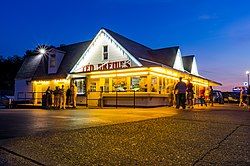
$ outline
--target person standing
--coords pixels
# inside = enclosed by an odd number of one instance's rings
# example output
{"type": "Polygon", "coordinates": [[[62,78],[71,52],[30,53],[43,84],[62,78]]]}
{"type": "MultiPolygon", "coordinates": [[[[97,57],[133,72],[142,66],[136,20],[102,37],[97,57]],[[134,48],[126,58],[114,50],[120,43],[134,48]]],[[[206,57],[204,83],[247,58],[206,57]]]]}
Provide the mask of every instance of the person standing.
{"type": "Polygon", "coordinates": [[[46,97],[46,108],[51,108],[52,104],[52,94],[50,93],[52,93],[50,89],[50,87],[49,85],[45,93],[46,97]]]}
{"type": "Polygon", "coordinates": [[[193,103],[194,95],[193,84],[189,81],[191,80],[188,80],[187,87],[187,94],[188,106],[189,108],[193,108],[193,103]]]}
{"type": "Polygon", "coordinates": [[[66,92],[66,105],[69,106],[71,104],[72,92],[71,88],[69,86],[66,92]]]}
{"type": "Polygon", "coordinates": [[[72,96],[73,100],[72,98],[73,102],[73,108],[76,108],[76,104],[77,94],[77,88],[75,84],[73,82],[72,87],[72,96]]]}
{"type": "Polygon", "coordinates": [[[206,92],[205,87],[203,87],[200,91],[200,102],[202,107],[204,103],[205,105],[206,107],[207,105],[205,99],[205,90],[206,92]]]}
{"type": "Polygon", "coordinates": [[[64,88],[64,85],[62,85],[62,87],[60,91],[61,93],[60,94],[61,98],[60,96],[61,100],[60,103],[61,101],[60,108],[65,109],[66,107],[66,92],[64,88]]]}
{"type": "Polygon", "coordinates": [[[60,99],[59,94],[59,88],[57,85],[56,88],[54,91],[54,106],[57,110],[59,107],[59,97],[60,99]]]}
{"type": "Polygon", "coordinates": [[[187,88],[186,83],[182,81],[182,76],[181,78],[180,76],[179,81],[175,86],[175,91],[177,91],[177,103],[176,108],[179,109],[180,105],[184,110],[186,106],[186,104],[185,106],[186,100],[186,92],[187,88]]]}
{"type": "Polygon", "coordinates": [[[212,86],[208,87],[210,88],[209,91],[209,101],[212,107],[213,105],[213,90],[212,86]]]}
{"type": "Polygon", "coordinates": [[[244,106],[245,106],[244,99],[244,88],[240,88],[240,98],[239,107],[244,106]]]}

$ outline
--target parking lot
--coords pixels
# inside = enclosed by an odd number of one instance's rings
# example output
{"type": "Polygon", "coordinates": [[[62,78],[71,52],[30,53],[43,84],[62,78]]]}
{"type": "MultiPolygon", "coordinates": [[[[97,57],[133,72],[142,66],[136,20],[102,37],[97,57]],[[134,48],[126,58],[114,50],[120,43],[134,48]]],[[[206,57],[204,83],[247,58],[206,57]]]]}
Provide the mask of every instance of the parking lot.
{"type": "Polygon", "coordinates": [[[240,108],[235,105],[217,105],[214,107],[203,107],[199,106],[192,110],[178,110],[168,107],[141,109],[132,109],[128,108],[114,109],[84,109],[57,111],[39,110],[0,110],[0,128],[1,132],[0,149],[0,164],[13,165],[89,165],[95,164],[100,165],[191,165],[250,165],[249,135],[250,131],[250,111],[244,108],[240,108]]]}

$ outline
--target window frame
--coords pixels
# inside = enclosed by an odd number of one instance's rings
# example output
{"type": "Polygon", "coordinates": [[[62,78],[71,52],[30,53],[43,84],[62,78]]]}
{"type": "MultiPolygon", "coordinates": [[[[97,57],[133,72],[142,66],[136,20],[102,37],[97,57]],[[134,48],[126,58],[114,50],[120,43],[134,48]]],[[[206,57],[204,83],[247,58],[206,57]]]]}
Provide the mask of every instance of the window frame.
{"type": "Polygon", "coordinates": [[[56,66],[56,54],[51,54],[50,56],[50,60],[49,64],[50,68],[55,68],[56,66]],[[52,64],[53,64],[53,65],[52,66],[52,64]]]}
{"type": "Polygon", "coordinates": [[[109,58],[109,50],[108,45],[103,45],[102,50],[102,54],[103,60],[108,60],[109,58]],[[107,50],[105,52],[105,48],[106,46],[107,50]]]}
{"type": "Polygon", "coordinates": [[[79,78],[75,78],[73,81],[73,82],[77,87],[77,95],[86,96],[87,91],[87,87],[85,86],[87,86],[86,79],[87,81],[86,77],[81,77],[79,78]],[[82,92],[79,92],[79,89],[77,84],[79,83],[82,82],[82,92]]]}

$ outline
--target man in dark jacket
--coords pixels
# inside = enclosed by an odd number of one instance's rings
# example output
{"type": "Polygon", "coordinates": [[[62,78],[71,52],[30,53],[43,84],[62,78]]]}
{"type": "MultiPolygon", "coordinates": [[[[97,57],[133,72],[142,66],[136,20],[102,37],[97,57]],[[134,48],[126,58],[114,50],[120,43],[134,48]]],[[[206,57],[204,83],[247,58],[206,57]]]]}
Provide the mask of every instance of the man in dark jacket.
{"type": "Polygon", "coordinates": [[[181,105],[184,110],[186,106],[186,104],[185,106],[186,100],[186,92],[187,88],[186,83],[182,81],[182,76],[181,78],[180,76],[179,81],[175,86],[175,91],[177,91],[177,100],[176,107],[178,110],[181,105]]]}

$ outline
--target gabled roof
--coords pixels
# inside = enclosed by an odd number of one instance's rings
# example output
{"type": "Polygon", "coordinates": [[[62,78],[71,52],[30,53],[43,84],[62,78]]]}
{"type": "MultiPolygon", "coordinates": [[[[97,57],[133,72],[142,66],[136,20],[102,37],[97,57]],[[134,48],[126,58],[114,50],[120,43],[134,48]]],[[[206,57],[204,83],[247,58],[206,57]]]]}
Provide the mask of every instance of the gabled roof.
{"type": "Polygon", "coordinates": [[[42,57],[43,56],[37,56],[29,55],[27,56],[26,56],[24,61],[21,67],[17,73],[15,80],[16,79],[31,79],[34,75],[41,61],[42,57]]]}
{"type": "Polygon", "coordinates": [[[48,60],[44,59],[47,57],[43,57],[35,74],[33,79],[35,80],[42,79],[66,78],[70,71],[85,51],[90,43],[92,41],[87,41],[83,42],[67,45],[62,46],[55,48],[61,51],[65,52],[65,54],[61,63],[58,69],[57,73],[53,74],[47,74],[48,66],[48,60]]]}
{"type": "Polygon", "coordinates": [[[156,64],[154,63],[150,63],[149,61],[152,61],[165,65],[172,67],[173,67],[178,49],[179,49],[179,46],[163,48],[159,49],[152,49],[139,43],[125,37],[117,33],[105,28],[102,28],[108,33],[132,55],[144,66],[156,66],[156,64]],[[148,61],[144,61],[146,60],[150,60],[148,61]]]}
{"type": "Polygon", "coordinates": [[[117,33],[105,28],[102,28],[110,35],[121,45],[132,55],[139,61],[144,65],[143,62],[141,62],[139,58],[147,59],[151,59],[149,54],[148,51],[151,50],[150,48],[132,40],[125,37],[117,33]]]}
{"type": "Polygon", "coordinates": [[[191,55],[187,56],[184,56],[182,57],[184,70],[185,70],[190,73],[191,73],[192,67],[194,56],[195,55],[191,55]]]}
{"type": "Polygon", "coordinates": [[[151,50],[148,52],[150,53],[153,60],[153,61],[161,63],[168,66],[173,67],[179,47],[180,46],[176,46],[174,47],[163,48],[159,49],[151,50]]]}
{"type": "MultiPolygon", "coordinates": [[[[65,54],[56,74],[48,74],[48,59],[42,55],[39,60],[40,61],[35,61],[31,58],[27,58],[21,68],[17,78],[22,78],[24,72],[29,73],[26,78],[31,78],[35,80],[42,79],[66,78],[72,69],[79,60],[89,46],[92,41],[88,41],[67,45],[66,45],[55,48],[66,53],[65,54]]],[[[179,47],[178,46],[158,49],[152,49],[125,37],[117,33],[105,28],[102,28],[111,36],[138,61],[144,66],[150,67],[155,66],[160,66],[164,65],[166,66],[173,67],[179,47]]]]}

